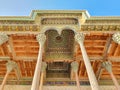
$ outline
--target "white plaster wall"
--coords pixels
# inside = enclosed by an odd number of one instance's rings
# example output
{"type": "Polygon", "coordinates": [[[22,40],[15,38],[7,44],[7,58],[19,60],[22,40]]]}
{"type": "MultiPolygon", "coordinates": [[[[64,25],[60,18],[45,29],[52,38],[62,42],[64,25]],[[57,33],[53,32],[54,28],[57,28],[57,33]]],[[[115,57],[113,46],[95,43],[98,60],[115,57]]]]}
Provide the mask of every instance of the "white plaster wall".
{"type": "MultiPolygon", "coordinates": [[[[76,86],[45,86],[44,85],[43,90],[77,90],[76,86]]],[[[30,90],[30,87],[32,86],[24,85],[6,85],[4,89],[5,90],[30,90]]],[[[100,90],[116,90],[114,86],[100,86],[100,90]]],[[[81,86],[81,89],[84,90],[91,90],[90,86],[81,86]]]]}

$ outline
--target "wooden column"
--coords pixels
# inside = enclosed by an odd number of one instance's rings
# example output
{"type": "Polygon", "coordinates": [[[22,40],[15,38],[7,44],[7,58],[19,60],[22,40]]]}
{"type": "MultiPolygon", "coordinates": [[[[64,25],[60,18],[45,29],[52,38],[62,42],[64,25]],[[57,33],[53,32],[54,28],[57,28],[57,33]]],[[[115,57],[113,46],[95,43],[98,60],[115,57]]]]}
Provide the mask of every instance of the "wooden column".
{"type": "Polygon", "coordinates": [[[118,82],[117,81],[117,80],[114,75],[112,71],[112,66],[110,62],[106,61],[102,63],[102,65],[109,73],[112,79],[114,84],[115,84],[116,90],[120,90],[120,87],[118,82]]]}
{"type": "Polygon", "coordinates": [[[46,40],[46,36],[42,33],[40,35],[39,33],[36,37],[36,38],[39,43],[39,49],[37,62],[35,70],[32,84],[31,89],[32,90],[38,90],[39,83],[40,75],[41,66],[42,60],[42,52],[45,40],[46,40]]]}
{"type": "Polygon", "coordinates": [[[78,62],[74,61],[76,62],[72,62],[71,65],[72,69],[75,74],[76,81],[78,90],[81,90],[80,87],[79,79],[78,74],[79,65],[78,62]]]}
{"type": "Polygon", "coordinates": [[[92,67],[89,59],[84,45],[84,34],[82,33],[77,33],[75,36],[75,38],[78,42],[80,45],[81,50],[83,58],[85,65],[88,75],[88,77],[90,81],[90,83],[92,90],[99,90],[99,88],[97,80],[92,67]]]}
{"type": "Polygon", "coordinates": [[[46,70],[47,66],[46,62],[42,62],[41,74],[40,83],[39,90],[42,90],[43,82],[44,77],[44,73],[46,70]]]}
{"type": "Polygon", "coordinates": [[[4,90],[4,87],[7,80],[8,76],[11,71],[17,67],[17,64],[14,62],[9,60],[7,64],[6,63],[7,70],[6,74],[1,85],[0,90],[4,90]]]}

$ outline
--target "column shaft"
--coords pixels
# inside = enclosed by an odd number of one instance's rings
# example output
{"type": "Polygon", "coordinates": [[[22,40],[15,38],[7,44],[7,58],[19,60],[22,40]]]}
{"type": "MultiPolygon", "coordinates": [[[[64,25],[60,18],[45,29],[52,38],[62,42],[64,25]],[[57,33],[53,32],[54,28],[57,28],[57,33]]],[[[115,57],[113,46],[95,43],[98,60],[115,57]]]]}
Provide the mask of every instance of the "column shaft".
{"type": "Polygon", "coordinates": [[[76,82],[78,90],[80,90],[80,85],[79,80],[78,73],[77,73],[79,69],[79,65],[78,62],[74,61],[76,62],[72,62],[71,65],[73,72],[74,70],[76,82]]]}
{"type": "Polygon", "coordinates": [[[9,72],[6,72],[5,76],[1,85],[1,86],[0,90],[4,90],[4,87],[9,74],[9,72]]]}
{"type": "Polygon", "coordinates": [[[89,59],[84,46],[83,42],[78,43],[80,44],[80,46],[83,58],[85,65],[88,75],[92,89],[93,90],[99,90],[99,88],[97,80],[92,67],[89,59]]]}
{"type": "Polygon", "coordinates": [[[7,70],[6,73],[6,74],[2,83],[1,86],[0,90],[3,90],[4,88],[4,86],[6,82],[7,78],[9,74],[13,69],[17,68],[17,63],[13,61],[9,60],[6,65],[7,70]]]}
{"type": "Polygon", "coordinates": [[[78,79],[78,74],[79,73],[75,72],[75,76],[77,85],[78,90],[82,90],[80,88],[79,77],[78,79]]]}
{"type": "Polygon", "coordinates": [[[110,72],[110,75],[113,81],[113,83],[114,83],[117,90],[120,90],[120,87],[113,73],[114,72],[110,72]]]}
{"type": "Polygon", "coordinates": [[[120,90],[119,84],[118,83],[112,71],[112,63],[108,61],[104,61],[102,64],[103,67],[107,70],[111,77],[113,81],[113,83],[114,83],[117,90],[120,90]]]}
{"type": "Polygon", "coordinates": [[[41,73],[40,83],[39,90],[42,90],[43,82],[44,72],[41,73]]]}
{"type": "Polygon", "coordinates": [[[41,67],[42,59],[42,46],[40,44],[39,47],[38,57],[35,70],[32,84],[31,89],[32,90],[37,90],[37,87],[39,86],[37,86],[39,82],[40,74],[41,67]]]}

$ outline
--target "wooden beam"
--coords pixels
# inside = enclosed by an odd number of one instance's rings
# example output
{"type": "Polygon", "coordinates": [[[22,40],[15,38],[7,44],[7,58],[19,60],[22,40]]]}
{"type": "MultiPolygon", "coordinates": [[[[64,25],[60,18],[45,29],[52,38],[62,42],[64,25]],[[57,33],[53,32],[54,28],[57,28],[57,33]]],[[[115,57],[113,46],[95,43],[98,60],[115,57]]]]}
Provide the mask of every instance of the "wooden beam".
{"type": "MultiPolygon", "coordinates": [[[[90,61],[98,60],[102,60],[103,58],[103,56],[89,56],[90,61]]],[[[76,56],[76,60],[79,61],[83,61],[83,57],[81,55],[77,55],[79,56],[76,56]]]]}
{"type": "Polygon", "coordinates": [[[5,56],[1,57],[0,56],[0,61],[5,61],[10,60],[10,57],[7,56],[3,57],[5,56]]]}
{"type": "Polygon", "coordinates": [[[119,61],[120,63],[120,56],[116,57],[112,56],[111,57],[107,57],[108,60],[118,62],[119,61]]]}

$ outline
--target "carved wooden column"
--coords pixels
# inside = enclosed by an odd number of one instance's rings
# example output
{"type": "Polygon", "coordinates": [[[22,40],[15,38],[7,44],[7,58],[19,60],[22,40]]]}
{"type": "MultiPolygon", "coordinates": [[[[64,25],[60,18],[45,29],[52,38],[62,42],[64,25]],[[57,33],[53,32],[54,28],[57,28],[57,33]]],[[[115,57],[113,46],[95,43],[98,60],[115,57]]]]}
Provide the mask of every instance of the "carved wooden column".
{"type": "Polygon", "coordinates": [[[14,62],[9,60],[7,64],[6,63],[7,70],[6,74],[1,85],[0,90],[3,90],[4,89],[4,85],[5,85],[7,79],[10,72],[17,67],[17,64],[14,62]]]}
{"type": "Polygon", "coordinates": [[[41,74],[40,83],[39,90],[42,90],[43,83],[44,73],[45,72],[47,67],[47,63],[46,62],[42,62],[41,74]]]}
{"type": "Polygon", "coordinates": [[[112,66],[110,62],[106,61],[102,63],[102,65],[109,73],[113,81],[113,83],[114,83],[117,90],[120,90],[120,87],[117,81],[117,80],[114,75],[112,71],[112,66]]]}
{"type": "Polygon", "coordinates": [[[77,33],[75,36],[76,41],[77,40],[80,45],[81,50],[83,58],[85,65],[88,75],[88,79],[89,78],[92,90],[99,90],[99,88],[97,80],[92,67],[89,59],[86,51],[84,45],[84,34],[82,33],[77,33]]]}
{"type": "Polygon", "coordinates": [[[73,72],[74,70],[76,81],[78,90],[81,90],[80,87],[79,79],[78,74],[79,65],[78,62],[72,62],[71,65],[73,72]]]}
{"type": "Polygon", "coordinates": [[[43,34],[38,34],[36,37],[36,38],[39,43],[39,49],[37,62],[35,70],[32,84],[31,89],[32,90],[38,90],[39,83],[40,75],[41,66],[42,60],[42,51],[46,38],[46,36],[42,33],[43,34]]]}

